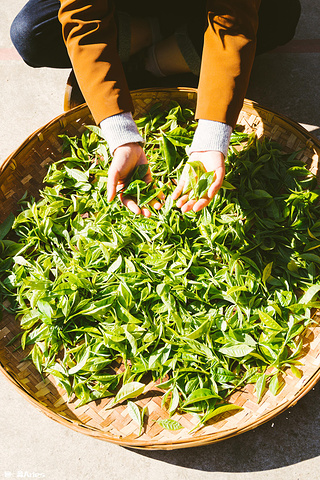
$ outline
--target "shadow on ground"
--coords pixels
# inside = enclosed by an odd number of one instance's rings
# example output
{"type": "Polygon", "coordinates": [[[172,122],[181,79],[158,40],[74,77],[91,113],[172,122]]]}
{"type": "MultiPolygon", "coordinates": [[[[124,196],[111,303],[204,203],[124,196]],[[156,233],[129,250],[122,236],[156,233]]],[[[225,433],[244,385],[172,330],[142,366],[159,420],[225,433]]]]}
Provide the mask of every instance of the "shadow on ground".
{"type": "Polygon", "coordinates": [[[316,385],[313,389],[298,402],[296,406],[289,409],[265,424],[251,431],[221,442],[206,446],[185,449],[166,451],[148,451],[134,450],[137,454],[171,464],[181,466],[186,468],[209,472],[255,472],[275,469],[295,464],[320,455],[320,408],[320,386],[316,385]]]}

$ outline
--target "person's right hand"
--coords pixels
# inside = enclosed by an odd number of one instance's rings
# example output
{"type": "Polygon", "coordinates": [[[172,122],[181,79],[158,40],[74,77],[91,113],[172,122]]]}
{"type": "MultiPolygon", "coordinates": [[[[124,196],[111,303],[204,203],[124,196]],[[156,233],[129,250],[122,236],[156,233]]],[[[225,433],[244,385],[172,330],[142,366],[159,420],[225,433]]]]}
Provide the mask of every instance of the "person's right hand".
{"type": "MultiPolygon", "coordinates": [[[[114,198],[117,192],[123,188],[137,166],[149,163],[142,147],[137,143],[129,143],[115,149],[113,159],[108,172],[107,189],[107,199],[110,203],[114,198]]],[[[151,212],[145,207],[140,208],[134,200],[129,197],[124,197],[120,192],[120,199],[123,204],[124,205],[135,214],[141,214],[147,217],[151,216],[151,212]]],[[[148,184],[152,180],[150,168],[149,168],[143,180],[148,184]]],[[[152,205],[155,209],[161,209],[161,203],[157,200],[153,200],[152,205]]]]}
{"type": "Polygon", "coordinates": [[[187,169],[184,169],[178,184],[173,193],[172,198],[177,201],[176,206],[181,209],[182,213],[185,213],[191,210],[197,212],[201,210],[209,204],[222,185],[225,173],[225,162],[223,153],[219,151],[200,151],[191,153],[190,160],[195,161],[200,161],[207,172],[215,172],[215,178],[207,193],[203,198],[197,199],[189,199],[189,192],[183,194],[186,178],[187,169]]]}

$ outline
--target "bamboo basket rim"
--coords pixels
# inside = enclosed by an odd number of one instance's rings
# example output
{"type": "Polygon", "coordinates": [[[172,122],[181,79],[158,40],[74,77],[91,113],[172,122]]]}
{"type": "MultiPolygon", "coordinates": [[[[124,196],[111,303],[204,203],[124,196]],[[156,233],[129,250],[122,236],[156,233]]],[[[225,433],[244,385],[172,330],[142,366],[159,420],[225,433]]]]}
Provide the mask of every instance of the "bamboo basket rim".
{"type": "MultiPolygon", "coordinates": [[[[32,133],[4,160],[0,166],[0,175],[13,158],[17,156],[31,141],[40,140],[41,142],[41,138],[52,125],[59,122],[62,127],[66,126],[65,117],[77,117],[82,110],[88,108],[86,104],[84,103],[67,112],[60,114],[42,126],[37,129],[32,133]]],[[[284,122],[285,126],[290,125],[294,130],[298,134],[299,138],[305,139],[305,135],[309,137],[309,141],[306,142],[306,146],[315,149],[320,155],[320,140],[300,124],[294,121],[289,117],[274,110],[263,106],[252,100],[245,98],[243,104],[244,106],[249,107],[258,112],[264,112],[277,119],[280,123],[284,122]]],[[[172,92],[176,91],[187,92],[195,94],[197,93],[197,89],[189,87],[176,87],[158,88],[147,88],[134,90],[134,93],[155,92],[172,92]]]]}
{"type": "MultiPolygon", "coordinates": [[[[39,410],[50,418],[71,429],[108,442],[135,449],[158,449],[167,450],[175,448],[184,448],[205,445],[224,440],[256,428],[297,403],[301,398],[313,388],[320,378],[320,366],[296,391],[294,397],[269,410],[253,421],[239,428],[235,427],[218,433],[205,435],[190,438],[164,441],[160,446],[151,440],[142,442],[137,439],[132,440],[116,439],[111,436],[101,436],[101,430],[92,426],[87,426],[80,421],[70,419],[54,411],[36,399],[32,395],[16,377],[10,372],[10,368],[4,366],[0,357],[0,371],[21,395],[39,410]]],[[[25,148],[42,141],[51,128],[58,123],[63,128],[72,120],[78,119],[80,114],[88,109],[85,103],[59,115],[29,135],[25,140],[0,166],[0,176],[15,158],[21,154],[25,148]]],[[[277,120],[277,124],[282,125],[292,130],[298,139],[304,142],[307,148],[320,156],[320,141],[303,127],[289,118],[270,109],[266,108],[251,100],[245,98],[243,106],[259,115],[263,113],[268,116],[268,121],[277,120]]],[[[143,89],[134,91],[137,95],[146,93],[179,91],[196,95],[197,89],[183,87],[176,88],[155,88],[143,89]]]]}
{"type": "Polygon", "coordinates": [[[144,441],[142,445],[137,441],[116,440],[111,437],[105,438],[101,438],[101,431],[92,427],[88,427],[79,421],[75,421],[62,416],[54,412],[37,401],[3,366],[0,361],[0,371],[4,376],[25,399],[48,417],[60,424],[80,433],[85,433],[86,435],[113,443],[124,447],[141,450],[169,450],[179,448],[187,448],[207,445],[231,438],[252,430],[262,425],[281,413],[293,406],[316,385],[320,377],[320,367],[317,371],[308,381],[294,398],[290,400],[278,407],[261,416],[259,420],[255,420],[253,423],[241,428],[233,428],[228,431],[224,431],[222,435],[217,435],[212,440],[212,434],[203,435],[200,440],[195,441],[193,438],[182,440],[164,442],[160,448],[152,441],[144,441]]]}

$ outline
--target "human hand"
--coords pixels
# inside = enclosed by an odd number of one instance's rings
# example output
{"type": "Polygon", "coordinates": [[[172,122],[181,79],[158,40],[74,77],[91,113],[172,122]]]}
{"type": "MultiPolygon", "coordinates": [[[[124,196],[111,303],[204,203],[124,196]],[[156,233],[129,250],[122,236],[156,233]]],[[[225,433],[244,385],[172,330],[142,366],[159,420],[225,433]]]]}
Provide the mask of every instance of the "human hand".
{"type": "MultiPolygon", "coordinates": [[[[148,164],[148,161],[142,147],[137,143],[128,143],[115,149],[113,159],[108,172],[107,189],[107,199],[110,203],[114,198],[117,192],[125,187],[127,181],[135,168],[140,165],[148,164]]],[[[136,214],[141,214],[146,217],[150,217],[151,213],[148,209],[144,207],[140,208],[134,200],[130,197],[125,197],[120,192],[120,201],[131,211],[136,214]]],[[[147,183],[152,181],[151,173],[149,168],[143,180],[147,183]]],[[[151,204],[155,209],[161,208],[161,203],[156,199],[151,202],[151,204]]]]}
{"type": "Polygon", "coordinates": [[[191,210],[197,212],[207,206],[218,191],[222,185],[225,173],[225,166],[224,155],[218,151],[201,151],[197,152],[192,152],[189,158],[192,161],[200,161],[207,172],[215,172],[214,180],[205,196],[199,199],[189,199],[189,193],[182,194],[186,181],[187,170],[185,166],[177,186],[174,191],[172,196],[174,200],[177,200],[176,206],[181,209],[182,213],[185,213],[191,210]]]}

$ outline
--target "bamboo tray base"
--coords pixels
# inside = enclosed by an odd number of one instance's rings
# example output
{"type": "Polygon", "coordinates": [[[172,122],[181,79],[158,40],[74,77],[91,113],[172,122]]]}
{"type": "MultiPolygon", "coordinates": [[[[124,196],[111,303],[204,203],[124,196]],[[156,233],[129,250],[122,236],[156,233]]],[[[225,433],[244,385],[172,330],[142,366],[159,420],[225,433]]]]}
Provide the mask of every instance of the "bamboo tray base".
{"type": "MultiPolygon", "coordinates": [[[[315,385],[320,376],[320,316],[316,315],[314,326],[305,332],[300,380],[289,371],[284,378],[284,387],[276,397],[267,391],[258,405],[252,384],[230,396],[230,401],[244,408],[240,412],[222,415],[201,429],[190,434],[190,430],[197,424],[192,414],[176,414],[172,418],[180,422],[184,428],[173,432],[162,428],[156,421],[170,417],[161,406],[161,392],[154,383],[150,383],[138,400],[139,407],[147,406],[148,412],[143,431],[139,437],[139,428],[129,415],[125,404],[106,410],[110,397],[76,408],[77,401],[67,402],[66,392],[57,385],[51,375],[43,379],[30,361],[23,361],[27,352],[17,348],[19,341],[9,346],[8,342],[21,330],[14,316],[4,313],[0,326],[0,371],[29,402],[52,419],[74,430],[96,438],[132,448],[151,449],[171,449],[204,445],[226,439],[257,427],[293,405],[315,385]]],[[[58,137],[62,133],[72,136],[81,135],[86,126],[94,123],[87,106],[82,105],[58,117],[31,135],[0,167],[0,218],[4,218],[11,212],[16,212],[18,202],[26,190],[37,198],[49,164],[62,158],[62,143],[58,137]]],[[[266,136],[281,144],[285,152],[299,151],[298,158],[305,162],[310,170],[319,177],[319,161],[320,143],[303,128],[289,119],[245,99],[238,121],[247,133],[255,132],[258,137],[266,136]]],[[[165,105],[171,100],[177,100],[181,105],[195,108],[197,90],[184,88],[168,89],[145,89],[132,92],[135,108],[135,118],[146,114],[151,105],[159,101],[165,105]]]]}

